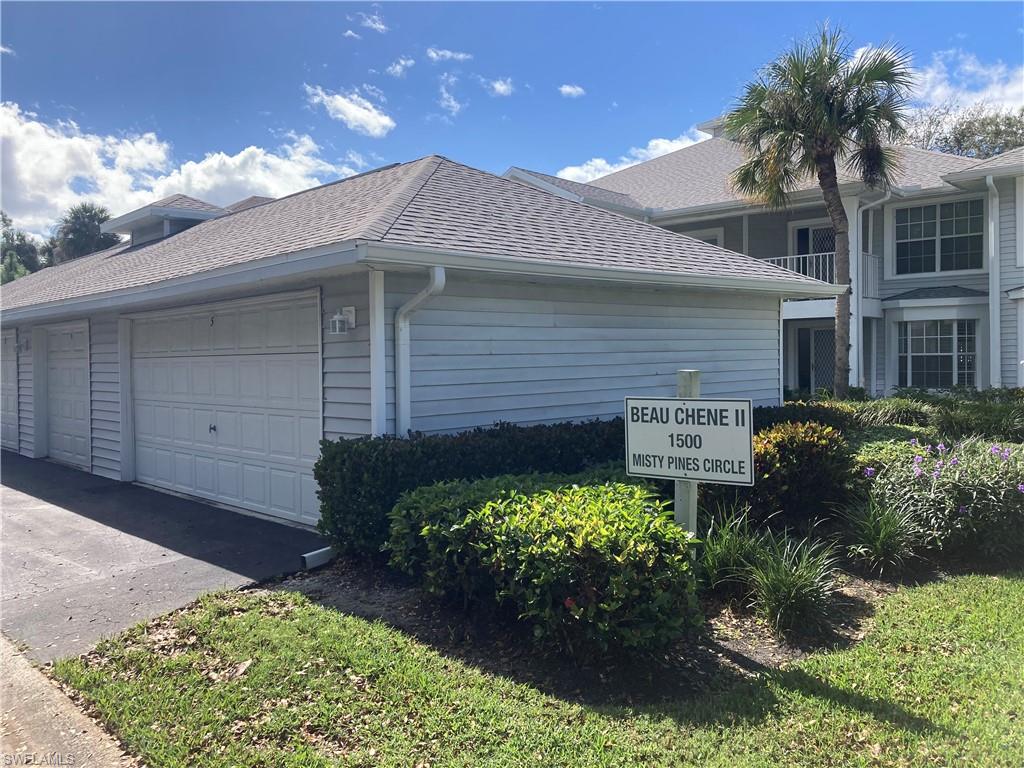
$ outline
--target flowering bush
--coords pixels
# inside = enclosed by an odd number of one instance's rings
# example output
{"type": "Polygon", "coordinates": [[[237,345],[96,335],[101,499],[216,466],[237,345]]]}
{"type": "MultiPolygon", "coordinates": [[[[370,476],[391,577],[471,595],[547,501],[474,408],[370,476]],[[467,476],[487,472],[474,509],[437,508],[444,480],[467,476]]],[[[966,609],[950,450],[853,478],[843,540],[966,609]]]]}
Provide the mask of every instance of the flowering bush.
{"type": "Polygon", "coordinates": [[[975,558],[979,556],[1004,561],[1021,556],[1024,546],[1024,445],[999,443],[973,438],[956,444],[923,444],[912,440],[913,451],[909,460],[890,464],[883,469],[864,467],[864,473],[874,469],[870,492],[872,499],[911,515],[920,525],[924,544],[931,549],[975,558]]]}

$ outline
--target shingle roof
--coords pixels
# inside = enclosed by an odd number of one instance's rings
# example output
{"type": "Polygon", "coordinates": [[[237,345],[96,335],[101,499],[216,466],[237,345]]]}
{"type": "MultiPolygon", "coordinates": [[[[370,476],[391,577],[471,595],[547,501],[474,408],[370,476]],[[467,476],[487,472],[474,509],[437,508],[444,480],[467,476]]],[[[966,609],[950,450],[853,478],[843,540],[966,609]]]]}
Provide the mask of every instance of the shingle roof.
{"type": "Polygon", "coordinates": [[[532,262],[639,270],[678,275],[728,278],[784,280],[804,286],[821,284],[804,276],[606,210],[568,200],[535,187],[464,166],[438,156],[431,156],[325,185],[204,222],[171,237],[134,247],[123,245],[26,276],[3,287],[3,306],[9,309],[139,287],[274,256],[357,240],[432,248],[532,262]]]}
{"type": "Polygon", "coordinates": [[[207,202],[182,194],[174,194],[149,204],[144,207],[171,208],[177,208],[200,211],[213,212],[223,212],[225,209],[207,202]]]}
{"type": "MultiPolygon", "coordinates": [[[[591,181],[589,185],[627,194],[646,207],[669,211],[713,204],[742,203],[744,198],[731,187],[730,176],[745,160],[746,154],[742,146],[725,138],[718,137],[705,140],[673,152],[591,181]]],[[[974,161],[966,158],[908,147],[896,147],[896,152],[900,166],[893,184],[898,187],[951,187],[941,179],[941,175],[969,168],[974,161]]],[[[839,183],[858,183],[858,177],[848,169],[840,169],[839,183]]],[[[797,186],[797,191],[817,189],[817,180],[808,178],[797,186]]]]}
{"type": "Polygon", "coordinates": [[[236,212],[242,210],[274,200],[275,198],[264,196],[253,195],[230,204],[224,207],[227,212],[236,212]]]}
{"type": "Polygon", "coordinates": [[[627,194],[613,191],[589,184],[577,182],[535,171],[513,166],[510,170],[538,178],[542,181],[578,196],[586,201],[594,201],[598,203],[605,203],[625,208],[641,209],[644,207],[627,194]]]}
{"type": "Polygon", "coordinates": [[[918,288],[887,297],[882,301],[912,300],[919,299],[944,299],[953,298],[984,297],[988,295],[983,291],[959,286],[946,286],[942,287],[918,288]]]}
{"type": "Polygon", "coordinates": [[[1024,147],[1020,147],[986,159],[969,166],[969,170],[973,171],[993,169],[1009,166],[1016,166],[1024,168],[1024,147]]]}

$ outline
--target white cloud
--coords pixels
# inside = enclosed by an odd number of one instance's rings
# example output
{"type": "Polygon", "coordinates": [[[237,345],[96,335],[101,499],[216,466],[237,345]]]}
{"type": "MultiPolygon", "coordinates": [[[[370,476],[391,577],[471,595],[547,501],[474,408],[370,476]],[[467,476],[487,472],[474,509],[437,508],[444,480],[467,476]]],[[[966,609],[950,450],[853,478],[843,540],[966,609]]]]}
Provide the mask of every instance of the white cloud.
{"type": "Polygon", "coordinates": [[[466,61],[473,58],[472,54],[464,52],[454,51],[446,49],[440,49],[431,47],[426,50],[427,57],[433,62],[448,61],[466,61]]]}
{"type": "Polygon", "coordinates": [[[397,78],[403,77],[408,69],[415,65],[415,60],[410,57],[400,57],[386,68],[387,74],[397,78]]]}
{"type": "Polygon", "coordinates": [[[513,93],[514,89],[511,77],[486,81],[484,81],[489,92],[494,96],[509,96],[513,93]]]}
{"type": "Polygon", "coordinates": [[[3,45],[0,45],[0,54],[16,55],[13,49],[3,45]]]}
{"type": "Polygon", "coordinates": [[[361,12],[358,14],[361,19],[361,25],[378,33],[383,34],[389,31],[389,27],[385,23],[379,13],[374,13],[370,15],[361,12]]]}
{"type": "Polygon", "coordinates": [[[382,138],[397,126],[395,121],[372,102],[360,94],[358,88],[346,94],[329,92],[320,87],[320,86],[303,85],[310,105],[323,105],[329,116],[344,123],[351,130],[373,138],[382,138]]]}
{"type": "Polygon", "coordinates": [[[385,94],[381,89],[371,84],[365,83],[362,86],[362,90],[378,101],[383,103],[387,101],[385,94]]]}
{"type": "Polygon", "coordinates": [[[584,88],[576,84],[562,84],[558,89],[560,94],[564,97],[569,98],[578,98],[584,96],[586,92],[584,88]]]}
{"type": "Polygon", "coordinates": [[[708,138],[708,135],[694,129],[690,128],[687,132],[674,139],[653,138],[644,147],[632,147],[615,161],[610,161],[604,158],[593,158],[579,165],[564,167],[556,173],[559,177],[578,182],[587,182],[591,180],[686,147],[708,138]]]}
{"type": "Polygon", "coordinates": [[[465,104],[458,101],[452,92],[452,90],[458,81],[457,77],[449,73],[445,73],[440,77],[439,96],[438,105],[454,118],[463,108],[465,104]]]}
{"type": "Polygon", "coordinates": [[[964,107],[981,102],[995,107],[1016,109],[1024,105],[1024,67],[1010,67],[1000,60],[984,65],[975,54],[959,49],[951,49],[934,53],[930,63],[918,71],[917,98],[923,105],[930,106],[951,103],[964,107]]]}
{"type": "Polygon", "coordinates": [[[120,136],[85,133],[74,121],[46,122],[12,102],[0,104],[0,142],[3,146],[2,177],[3,207],[18,227],[45,238],[54,221],[69,207],[87,200],[106,207],[116,216],[179,191],[223,206],[252,194],[277,197],[321,184],[329,179],[351,175],[361,169],[356,155],[334,164],[320,156],[320,147],[307,135],[289,134],[284,145],[272,150],[248,145],[236,153],[210,152],[200,160],[177,164],[172,160],[171,146],[153,133],[120,136]]]}
{"type": "Polygon", "coordinates": [[[354,39],[358,40],[361,39],[361,35],[351,29],[347,29],[343,34],[344,38],[354,39]]]}

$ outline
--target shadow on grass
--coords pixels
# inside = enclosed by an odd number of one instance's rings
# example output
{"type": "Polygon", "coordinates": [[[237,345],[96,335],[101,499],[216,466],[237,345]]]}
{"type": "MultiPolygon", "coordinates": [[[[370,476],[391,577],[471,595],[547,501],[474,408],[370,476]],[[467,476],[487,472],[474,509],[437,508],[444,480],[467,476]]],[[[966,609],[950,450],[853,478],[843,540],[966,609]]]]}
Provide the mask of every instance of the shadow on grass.
{"type": "MultiPolygon", "coordinates": [[[[668,717],[679,724],[692,726],[762,722],[780,707],[779,693],[785,690],[820,699],[878,718],[901,728],[919,732],[944,730],[925,719],[915,716],[897,704],[836,687],[797,668],[777,669],[764,665],[751,654],[729,647],[703,631],[658,657],[624,658],[609,662],[577,664],[564,658],[542,655],[535,651],[521,625],[503,617],[459,610],[430,599],[413,584],[384,569],[358,567],[342,562],[316,572],[298,575],[278,583],[274,588],[298,592],[324,607],[389,625],[452,659],[483,672],[525,684],[555,698],[584,706],[609,717],[626,718],[641,714],[653,717],[668,717]]],[[[865,601],[858,610],[871,610],[865,601]]]]}

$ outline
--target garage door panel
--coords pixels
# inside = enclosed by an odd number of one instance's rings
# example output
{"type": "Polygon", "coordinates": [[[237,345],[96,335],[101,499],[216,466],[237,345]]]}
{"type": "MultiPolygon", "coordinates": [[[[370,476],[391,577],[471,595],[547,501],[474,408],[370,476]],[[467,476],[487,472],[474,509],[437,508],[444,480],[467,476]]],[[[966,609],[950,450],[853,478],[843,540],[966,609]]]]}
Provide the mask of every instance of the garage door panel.
{"type": "Polygon", "coordinates": [[[151,328],[133,336],[140,344],[132,350],[139,480],[186,493],[310,524],[320,517],[311,467],[319,454],[320,416],[319,315],[315,299],[229,307],[177,314],[176,339],[188,341],[172,348],[155,329],[158,319],[135,321],[151,328]],[[173,476],[168,477],[158,457],[163,453],[173,458],[173,476]],[[167,417],[156,415],[161,408],[167,417]]]}
{"type": "Polygon", "coordinates": [[[91,465],[90,430],[90,393],[87,325],[51,327],[47,332],[47,388],[48,426],[47,431],[48,453],[51,458],[86,469],[91,465]]]}

